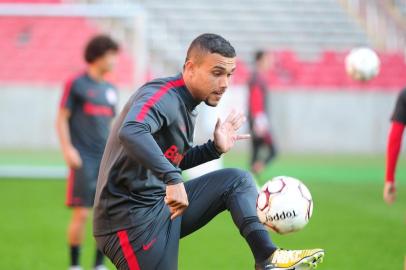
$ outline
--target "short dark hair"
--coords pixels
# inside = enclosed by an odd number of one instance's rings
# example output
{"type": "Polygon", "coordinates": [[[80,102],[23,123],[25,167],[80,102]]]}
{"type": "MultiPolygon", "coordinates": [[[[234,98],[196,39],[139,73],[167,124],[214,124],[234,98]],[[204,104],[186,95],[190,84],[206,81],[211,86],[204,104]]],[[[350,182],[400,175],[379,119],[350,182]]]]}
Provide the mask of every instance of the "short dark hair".
{"type": "Polygon", "coordinates": [[[97,35],[90,40],[86,46],[84,54],[85,61],[88,63],[92,63],[93,62],[102,56],[109,51],[111,51],[118,52],[119,48],[119,46],[110,36],[104,35],[97,35]]]}
{"type": "Polygon", "coordinates": [[[190,58],[193,51],[197,49],[203,52],[212,53],[216,53],[221,55],[225,57],[232,58],[236,56],[235,48],[230,44],[230,42],[221,36],[216,34],[209,33],[205,33],[200,35],[192,41],[189,47],[187,52],[186,61],[190,58]]]}
{"type": "Polygon", "coordinates": [[[261,60],[262,60],[265,55],[265,52],[263,50],[259,50],[255,52],[255,57],[254,55],[255,59],[255,62],[257,62],[261,60]]]}

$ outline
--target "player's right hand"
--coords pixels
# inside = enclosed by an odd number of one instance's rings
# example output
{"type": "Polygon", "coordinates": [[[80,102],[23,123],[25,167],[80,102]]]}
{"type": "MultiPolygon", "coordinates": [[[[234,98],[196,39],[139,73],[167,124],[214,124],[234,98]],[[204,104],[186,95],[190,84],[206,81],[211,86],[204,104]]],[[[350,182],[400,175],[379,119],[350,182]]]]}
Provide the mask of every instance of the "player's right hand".
{"type": "Polygon", "coordinates": [[[174,220],[176,217],[181,216],[188,206],[189,204],[187,194],[183,183],[179,183],[177,184],[171,185],[167,185],[166,188],[166,193],[165,202],[168,206],[170,210],[171,214],[171,220],[174,220]]]}
{"type": "Polygon", "coordinates": [[[82,165],[82,160],[78,151],[77,150],[77,149],[72,146],[71,147],[67,147],[63,152],[65,161],[66,162],[68,167],[73,169],[77,169],[81,167],[82,165]]]}
{"type": "Polygon", "coordinates": [[[396,189],[395,184],[390,182],[386,182],[384,187],[383,196],[385,202],[389,205],[394,203],[396,199],[396,189]]]}

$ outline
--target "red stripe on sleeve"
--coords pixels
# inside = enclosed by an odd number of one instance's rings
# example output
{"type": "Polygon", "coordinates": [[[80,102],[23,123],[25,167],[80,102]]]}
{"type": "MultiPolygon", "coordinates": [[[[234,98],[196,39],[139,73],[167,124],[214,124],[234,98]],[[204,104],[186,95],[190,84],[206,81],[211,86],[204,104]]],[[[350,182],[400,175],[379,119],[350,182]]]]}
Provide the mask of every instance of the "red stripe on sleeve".
{"type": "Polygon", "coordinates": [[[393,121],[390,128],[387,145],[387,149],[386,170],[386,182],[394,182],[395,180],[395,175],[398,158],[402,142],[402,138],[405,126],[402,123],[393,121]]]}
{"type": "Polygon", "coordinates": [[[182,78],[177,80],[168,82],[159,89],[143,106],[140,111],[136,117],[136,121],[141,122],[143,121],[151,108],[152,107],[159,101],[161,97],[167,93],[172,87],[179,87],[184,85],[184,82],[182,78]]]}
{"type": "Polygon", "coordinates": [[[129,268],[129,270],[140,270],[139,264],[137,258],[129,241],[127,231],[123,230],[118,232],[117,233],[123,253],[129,268]]]}
{"type": "Polygon", "coordinates": [[[252,86],[250,93],[251,93],[250,104],[250,111],[252,116],[254,117],[264,112],[264,98],[261,90],[259,86],[260,85],[254,84],[256,85],[252,86]]]}
{"type": "Polygon", "coordinates": [[[65,107],[69,96],[71,91],[72,86],[74,79],[73,77],[72,79],[68,80],[65,84],[63,94],[60,103],[60,108],[64,108],[65,107]]]}

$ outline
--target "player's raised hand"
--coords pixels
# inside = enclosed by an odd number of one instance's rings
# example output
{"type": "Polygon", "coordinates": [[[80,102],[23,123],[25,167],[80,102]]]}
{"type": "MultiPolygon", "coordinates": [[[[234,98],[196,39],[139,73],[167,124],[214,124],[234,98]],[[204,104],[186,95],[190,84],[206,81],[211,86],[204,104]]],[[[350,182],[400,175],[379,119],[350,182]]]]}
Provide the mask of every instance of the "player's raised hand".
{"type": "Polygon", "coordinates": [[[222,153],[226,153],[234,146],[235,142],[242,139],[246,139],[250,138],[250,134],[237,134],[237,132],[242,125],[246,120],[246,118],[243,113],[237,112],[233,110],[223,122],[220,118],[217,121],[214,132],[214,143],[218,151],[222,153]]]}
{"type": "Polygon", "coordinates": [[[384,187],[383,196],[385,202],[390,205],[394,203],[396,199],[396,188],[394,183],[386,182],[384,187]]]}
{"type": "Polygon", "coordinates": [[[183,183],[180,183],[172,185],[167,185],[166,188],[166,193],[165,202],[168,206],[170,210],[171,214],[171,218],[172,220],[179,216],[183,214],[184,210],[185,211],[189,204],[187,194],[183,183]]]}
{"type": "Polygon", "coordinates": [[[82,165],[82,160],[78,151],[72,146],[70,146],[63,150],[63,155],[68,167],[73,169],[77,169],[81,167],[82,165]]]}

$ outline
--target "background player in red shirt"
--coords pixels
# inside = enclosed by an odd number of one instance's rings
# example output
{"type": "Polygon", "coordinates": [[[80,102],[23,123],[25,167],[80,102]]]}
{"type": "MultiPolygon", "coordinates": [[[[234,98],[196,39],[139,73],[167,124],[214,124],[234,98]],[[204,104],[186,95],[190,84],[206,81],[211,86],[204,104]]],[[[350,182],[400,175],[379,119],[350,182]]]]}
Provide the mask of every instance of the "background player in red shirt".
{"type": "MultiPolygon", "coordinates": [[[[66,84],[60,105],[56,126],[62,151],[66,163],[70,170],[67,185],[67,197],[66,204],[73,210],[71,220],[68,229],[68,242],[70,246],[70,269],[82,269],[79,265],[80,246],[83,241],[86,222],[90,213],[90,209],[93,205],[95,191],[99,168],[112,120],[115,114],[115,106],[117,102],[117,92],[114,86],[104,80],[105,75],[113,69],[118,51],[118,45],[108,36],[101,35],[93,38],[87,45],[84,55],[85,59],[88,64],[86,71],[70,80],[66,84]]],[[[103,265],[103,254],[97,250],[94,267],[98,270],[106,269],[103,265]]]]}
{"type": "Polygon", "coordinates": [[[399,95],[396,104],[391,120],[392,121],[388,138],[387,150],[386,171],[385,185],[384,187],[383,196],[386,203],[391,204],[395,201],[396,197],[395,179],[395,175],[396,167],[401,146],[403,133],[406,123],[406,87],[399,95]]]}
{"type": "Polygon", "coordinates": [[[255,68],[249,81],[249,124],[251,131],[252,137],[251,170],[256,174],[260,173],[265,167],[276,155],[276,151],[270,130],[269,122],[268,99],[268,90],[267,83],[265,79],[266,73],[269,69],[270,65],[269,55],[262,51],[258,51],[255,55],[255,68]],[[267,153],[263,159],[260,154],[261,149],[265,149],[267,153]]]}

